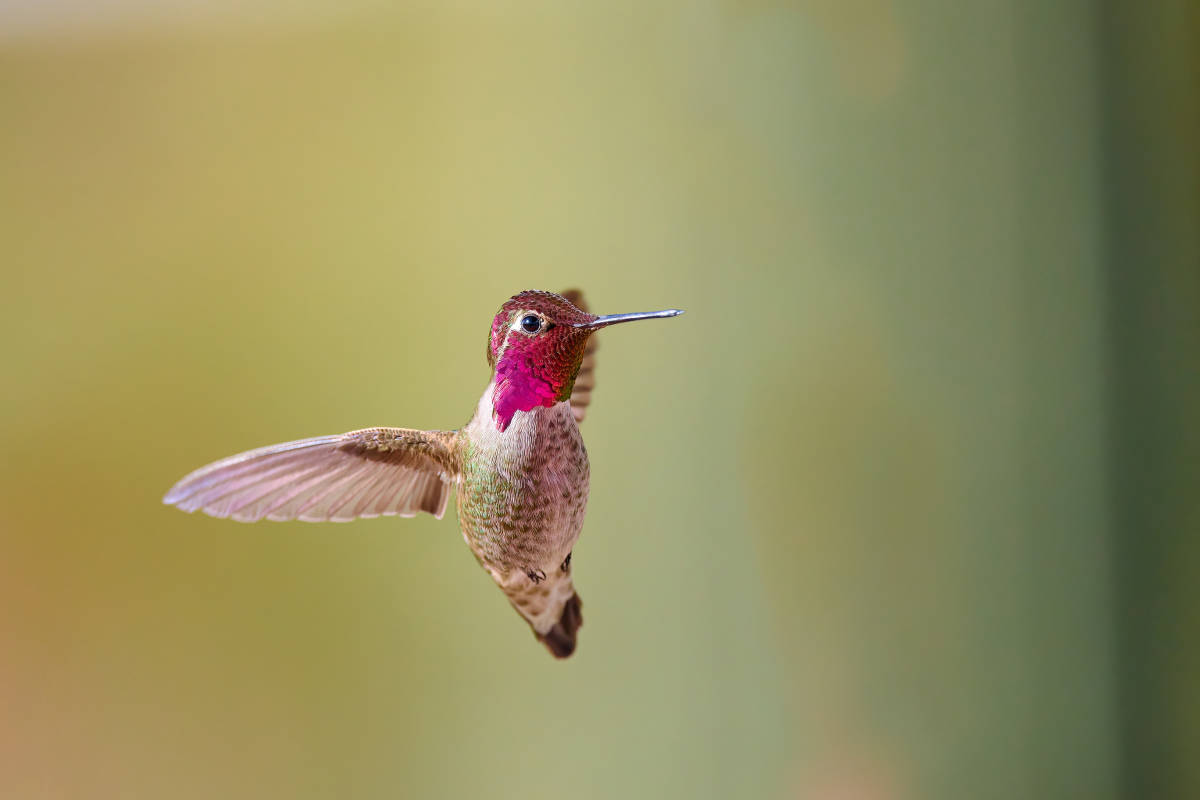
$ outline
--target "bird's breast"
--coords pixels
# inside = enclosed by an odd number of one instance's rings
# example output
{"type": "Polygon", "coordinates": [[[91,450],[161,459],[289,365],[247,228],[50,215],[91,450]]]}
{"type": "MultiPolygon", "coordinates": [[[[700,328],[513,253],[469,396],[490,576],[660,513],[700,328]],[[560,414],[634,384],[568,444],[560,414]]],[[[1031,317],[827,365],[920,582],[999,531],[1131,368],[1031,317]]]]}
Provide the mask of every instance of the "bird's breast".
{"type": "Polygon", "coordinates": [[[465,540],[488,569],[501,572],[556,569],[570,552],[582,527],[588,494],[589,470],[587,454],[569,403],[563,402],[549,408],[540,407],[528,412],[517,412],[504,432],[498,431],[491,417],[490,387],[481,400],[474,419],[461,431],[463,467],[457,502],[465,540]]]}

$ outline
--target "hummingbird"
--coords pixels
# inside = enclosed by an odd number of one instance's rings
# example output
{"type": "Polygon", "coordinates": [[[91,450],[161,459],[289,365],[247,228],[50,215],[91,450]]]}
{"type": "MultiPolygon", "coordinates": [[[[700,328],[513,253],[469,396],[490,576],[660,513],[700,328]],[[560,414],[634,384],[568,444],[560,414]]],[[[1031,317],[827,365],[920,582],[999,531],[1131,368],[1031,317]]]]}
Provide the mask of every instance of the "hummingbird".
{"type": "Polygon", "coordinates": [[[589,313],[580,291],[553,292],[525,290],[503,303],[491,322],[486,355],[493,374],[470,420],[461,429],[449,431],[378,427],[266,446],[222,459],[190,473],[169,490],[162,501],[182,510],[245,522],[262,520],[342,521],[383,516],[410,517],[421,511],[442,519],[453,487],[460,524],[466,545],[553,656],[564,659],[575,651],[582,604],[572,582],[571,555],[582,529],[589,492],[589,462],[580,431],[594,385],[595,332],[612,324],[682,315],[678,309],[600,316],[589,313]]]}

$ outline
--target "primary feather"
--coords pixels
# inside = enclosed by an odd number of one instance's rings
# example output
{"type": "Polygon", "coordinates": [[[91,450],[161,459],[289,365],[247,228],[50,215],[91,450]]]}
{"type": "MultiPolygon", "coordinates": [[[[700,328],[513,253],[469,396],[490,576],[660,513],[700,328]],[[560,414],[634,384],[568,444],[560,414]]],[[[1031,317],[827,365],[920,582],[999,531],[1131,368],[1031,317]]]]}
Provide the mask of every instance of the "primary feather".
{"type": "Polygon", "coordinates": [[[164,502],[189,512],[200,510],[214,517],[227,517],[246,522],[261,520],[343,521],[380,516],[412,516],[421,510],[442,518],[458,471],[453,432],[416,430],[399,428],[371,428],[339,435],[318,437],[264,447],[227,458],[201,468],[182,479],[164,496],[164,502]]]}

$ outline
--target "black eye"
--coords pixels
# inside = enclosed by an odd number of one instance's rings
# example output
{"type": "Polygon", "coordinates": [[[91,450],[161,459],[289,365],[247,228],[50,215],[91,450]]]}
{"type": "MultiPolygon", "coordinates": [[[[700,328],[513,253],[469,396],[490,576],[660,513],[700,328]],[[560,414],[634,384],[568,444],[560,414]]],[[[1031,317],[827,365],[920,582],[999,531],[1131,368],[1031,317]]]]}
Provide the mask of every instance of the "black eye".
{"type": "Polygon", "coordinates": [[[521,319],[521,326],[527,333],[536,333],[541,329],[542,321],[537,316],[531,315],[527,315],[521,319]]]}

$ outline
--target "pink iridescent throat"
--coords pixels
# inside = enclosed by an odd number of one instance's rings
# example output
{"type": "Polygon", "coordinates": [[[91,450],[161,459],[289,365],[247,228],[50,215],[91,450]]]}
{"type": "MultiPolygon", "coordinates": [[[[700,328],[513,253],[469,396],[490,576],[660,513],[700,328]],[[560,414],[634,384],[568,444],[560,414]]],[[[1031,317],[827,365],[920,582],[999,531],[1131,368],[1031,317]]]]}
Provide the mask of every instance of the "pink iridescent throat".
{"type": "Polygon", "coordinates": [[[530,342],[509,345],[496,367],[496,381],[492,399],[493,416],[498,429],[502,432],[507,429],[517,411],[530,411],[539,406],[552,407],[557,403],[569,399],[587,337],[583,332],[571,336],[547,352],[535,352],[541,349],[530,342]]]}

